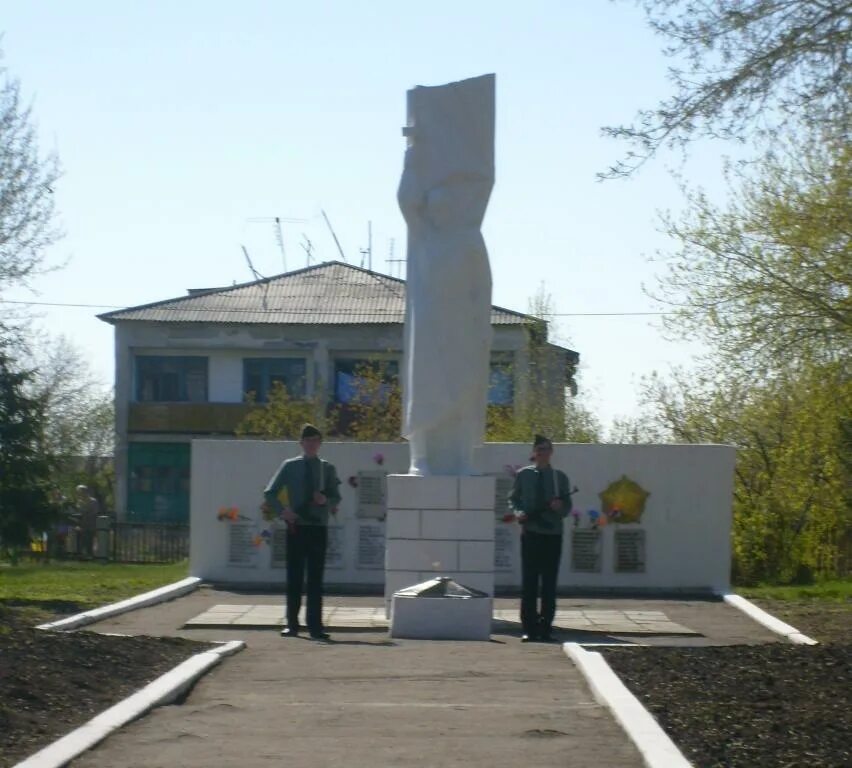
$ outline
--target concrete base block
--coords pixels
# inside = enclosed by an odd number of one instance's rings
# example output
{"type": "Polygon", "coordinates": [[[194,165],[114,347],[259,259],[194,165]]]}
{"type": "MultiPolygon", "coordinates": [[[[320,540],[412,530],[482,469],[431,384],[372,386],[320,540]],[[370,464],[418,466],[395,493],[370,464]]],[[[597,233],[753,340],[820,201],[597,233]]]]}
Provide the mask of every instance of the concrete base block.
{"type": "Polygon", "coordinates": [[[390,475],[387,480],[388,494],[385,565],[385,589],[386,611],[390,612],[392,596],[398,590],[439,574],[451,576],[462,583],[493,595],[494,533],[495,529],[494,502],[496,478],[492,477],[443,476],[427,477],[404,475],[390,475]],[[415,570],[420,576],[413,578],[415,570]]]}
{"type": "Polygon", "coordinates": [[[490,639],[493,608],[492,598],[470,598],[462,599],[409,597],[393,595],[391,612],[390,636],[397,638],[443,640],[475,640],[486,641],[490,639]]]}

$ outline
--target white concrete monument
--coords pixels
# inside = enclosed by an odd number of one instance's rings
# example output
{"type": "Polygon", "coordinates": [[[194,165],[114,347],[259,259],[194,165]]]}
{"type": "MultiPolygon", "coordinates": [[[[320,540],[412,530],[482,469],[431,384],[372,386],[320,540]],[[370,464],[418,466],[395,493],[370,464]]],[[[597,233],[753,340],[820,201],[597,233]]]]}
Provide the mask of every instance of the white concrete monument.
{"type": "Polygon", "coordinates": [[[409,141],[397,198],[408,226],[407,291],[403,377],[403,434],[410,443],[410,474],[388,476],[385,589],[386,605],[392,614],[397,604],[407,617],[392,621],[392,631],[445,638],[447,625],[457,625],[459,611],[470,621],[462,636],[487,639],[490,628],[490,602],[494,585],[494,477],[473,477],[473,453],[484,438],[491,340],[491,277],[487,251],[480,230],[494,180],[495,77],[487,75],[437,87],[417,87],[408,91],[408,124],[402,131],[409,141]],[[460,584],[481,591],[486,601],[412,600],[412,596],[399,591],[431,576],[453,578],[460,584]]]}
{"type": "Polygon", "coordinates": [[[403,379],[403,436],[409,440],[411,455],[411,475],[469,475],[472,471],[472,453],[484,437],[491,339],[491,276],[487,251],[480,230],[494,180],[495,76],[491,74],[435,87],[417,87],[408,91],[408,124],[402,131],[409,140],[397,199],[408,226],[407,287],[403,379]]]}

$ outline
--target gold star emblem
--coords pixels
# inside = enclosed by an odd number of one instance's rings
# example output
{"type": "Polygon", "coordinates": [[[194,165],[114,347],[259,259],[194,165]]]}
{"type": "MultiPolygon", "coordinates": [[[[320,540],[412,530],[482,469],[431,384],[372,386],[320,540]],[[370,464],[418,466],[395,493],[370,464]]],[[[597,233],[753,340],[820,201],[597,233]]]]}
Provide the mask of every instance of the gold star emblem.
{"type": "Polygon", "coordinates": [[[645,502],[650,493],[646,491],[637,483],[623,474],[620,479],[611,483],[599,496],[601,503],[601,514],[607,516],[611,521],[619,523],[632,523],[639,522],[644,511],[645,502]]]}

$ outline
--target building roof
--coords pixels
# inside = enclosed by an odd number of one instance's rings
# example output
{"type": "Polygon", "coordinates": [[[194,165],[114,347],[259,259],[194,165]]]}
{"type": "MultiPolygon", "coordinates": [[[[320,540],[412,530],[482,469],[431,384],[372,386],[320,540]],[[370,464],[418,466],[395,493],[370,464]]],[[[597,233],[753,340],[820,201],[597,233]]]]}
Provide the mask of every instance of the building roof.
{"type": "MultiPolygon", "coordinates": [[[[337,261],[333,261],[226,288],[190,289],[189,295],[97,315],[102,320],[109,323],[131,321],[193,323],[331,325],[370,324],[403,324],[405,312],[405,281],[337,261]]],[[[494,306],[492,310],[492,325],[521,325],[537,319],[529,315],[494,306]]]]}

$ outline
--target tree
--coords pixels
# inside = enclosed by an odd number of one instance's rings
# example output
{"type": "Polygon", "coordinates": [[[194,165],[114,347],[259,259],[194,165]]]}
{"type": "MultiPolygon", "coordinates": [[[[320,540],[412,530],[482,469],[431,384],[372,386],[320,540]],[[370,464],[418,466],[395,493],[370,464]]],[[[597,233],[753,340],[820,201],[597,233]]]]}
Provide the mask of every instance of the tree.
{"type": "Polygon", "coordinates": [[[743,139],[751,128],[768,135],[784,127],[831,135],[840,140],[849,138],[852,88],[852,62],[849,57],[852,40],[852,3],[847,0],[720,0],[711,3],[704,0],[642,0],[650,27],[668,42],[664,55],[684,63],[669,70],[675,93],[653,109],[640,111],[634,124],[603,128],[604,134],[628,141],[634,148],[602,176],[606,178],[628,176],[663,147],[684,147],[696,138],[743,139]]]}
{"type": "Polygon", "coordinates": [[[353,379],[354,392],[352,398],[345,408],[337,408],[337,419],[339,427],[344,427],[347,434],[357,441],[381,441],[392,442],[401,440],[402,420],[402,391],[399,375],[380,359],[373,364],[363,364],[357,367],[353,379]]]}
{"type": "Polygon", "coordinates": [[[581,442],[596,442],[600,440],[601,428],[597,418],[578,399],[575,365],[565,360],[563,350],[551,343],[550,338],[559,338],[559,331],[552,319],[556,314],[553,297],[542,282],[535,294],[530,298],[528,311],[533,320],[526,325],[528,368],[515,372],[515,380],[521,385],[511,408],[489,406],[486,435],[486,440],[494,442],[529,442],[534,433],[544,434],[556,441],[581,442]]]}
{"type": "Polygon", "coordinates": [[[781,155],[767,153],[753,176],[735,168],[734,179],[739,185],[725,211],[714,205],[700,192],[688,194],[691,211],[681,221],[665,218],[666,232],[680,244],[679,252],[668,259],[668,272],[660,279],[658,299],[671,303],[674,312],[664,321],[668,329],[686,337],[702,336],[726,361],[771,371],[807,359],[829,362],[845,356],[852,345],[852,145],[831,143],[781,155]]]}
{"type": "Polygon", "coordinates": [[[68,498],[72,498],[77,484],[86,484],[105,510],[114,509],[112,457],[114,444],[114,409],[113,398],[96,379],[83,353],[66,338],[41,336],[30,341],[37,374],[30,383],[30,390],[44,403],[43,424],[45,448],[55,466],[53,484],[68,498]]]}
{"type": "Polygon", "coordinates": [[[0,294],[8,287],[27,283],[29,279],[45,269],[45,249],[60,236],[54,222],[55,216],[53,190],[59,175],[58,162],[54,155],[42,156],[39,151],[36,133],[32,120],[31,108],[22,104],[19,82],[6,74],[6,70],[0,66],[0,77],[4,78],[0,91],[0,294]]]}
{"type": "Polygon", "coordinates": [[[755,381],[748,373],[729,369],[722,376],[716,366],[691,372],[677,371],[668,379],[655,376],[645,382],[644,398],[653,415],[656,430],[665,430],[673,441],[693,443],[729,443],[737,447],[733,512],[734,578],[740,584],[760,581],[783,582],[816,576],[833,577],[846,575],[852,560],[852,468],[849,461],[852,402],[852,381],[840,363],[808,363],[798,370],[785,371],[765,380],[755,381]]]}
{"type": "Polygon", "coordinates": [[[43,429],[45,403],[43,399],[27,392],[34,375],[31,371],[20,370],[4,348],[0,347],[0,550],[11,556],[14,562],[20,549],[26,547],[32,534],[47,530],[55,513],[49,501],[49,491],[52,467],[45,449],[43,429]]]}
{"type": "Polygon", "coordinates": [[[298,440],[303,426],[307,422],[315,423],[324,432],[325,421],[322,408],[317,401],[292,398],[282,382],[277,381],[272,384],[265,404],[256,403],[254,392],[246,393],[246,401],[251,408],[235,430],[237,435],[273,439],[298,440]]]}

